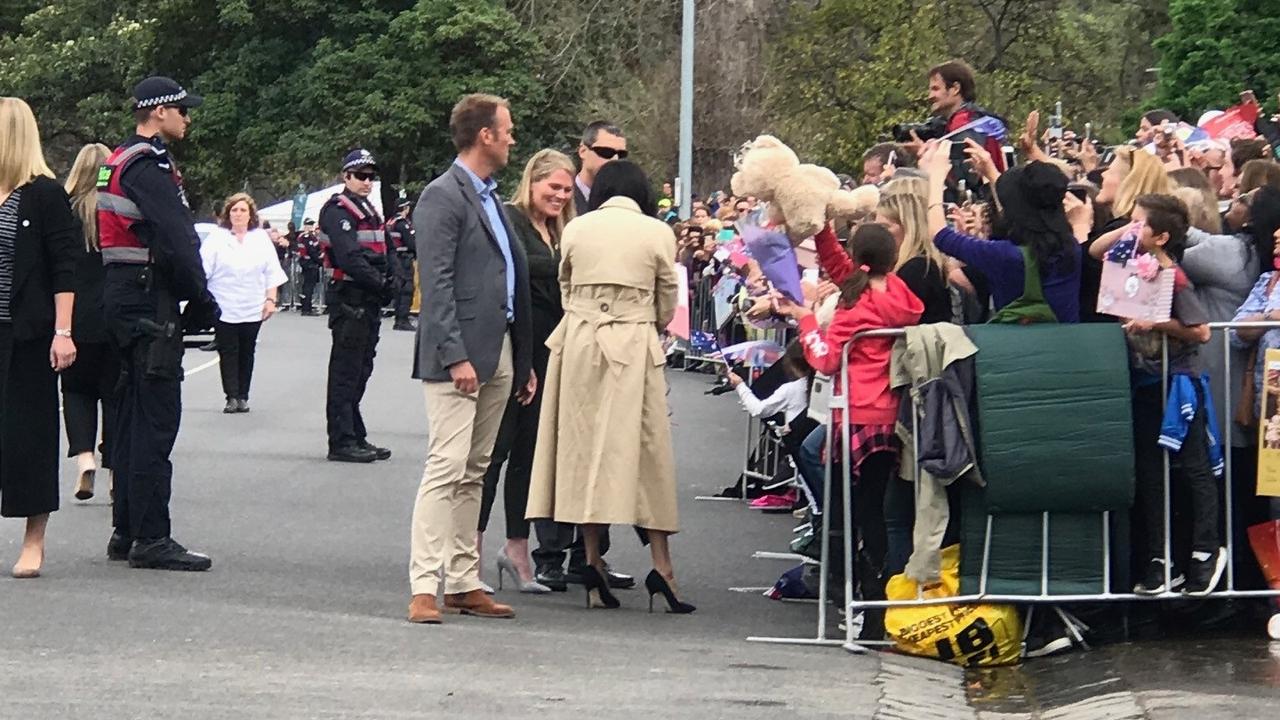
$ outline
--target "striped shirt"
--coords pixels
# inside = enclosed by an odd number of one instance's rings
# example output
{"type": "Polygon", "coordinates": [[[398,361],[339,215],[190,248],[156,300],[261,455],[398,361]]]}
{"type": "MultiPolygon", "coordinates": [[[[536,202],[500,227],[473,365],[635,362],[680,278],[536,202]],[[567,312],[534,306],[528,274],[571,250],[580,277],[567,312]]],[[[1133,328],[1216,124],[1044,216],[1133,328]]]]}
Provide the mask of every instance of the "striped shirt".
{"type": "Polygon", "coordinates": [[[12,323],[11,307],[14,273],[14,253],[19,220],[18,211],[22,189],[15,189],[0,207],[0,323],[12,323]]]}

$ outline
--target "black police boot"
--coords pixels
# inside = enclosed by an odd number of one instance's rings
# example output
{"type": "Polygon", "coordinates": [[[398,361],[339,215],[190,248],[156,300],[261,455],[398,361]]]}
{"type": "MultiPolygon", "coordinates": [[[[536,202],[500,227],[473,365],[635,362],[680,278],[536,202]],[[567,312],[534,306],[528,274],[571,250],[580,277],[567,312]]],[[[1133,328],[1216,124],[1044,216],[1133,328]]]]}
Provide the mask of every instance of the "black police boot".
{"type": "Polygon", "coordinates": [[[108,559],[112,561],[124,561],[129,559],[129,555],[134,541],[130,538],[123,536],[117,531],[113,533],[108,543],[107,550],[108,559]]]}
{"type": "Polygon", "coordinates": [[[400,331],[416,331],[416,327],[410,319],[406,318],[406,319],[396,321],[393,326],[393,330],[400,331]]]}
{"type": "Polygon", "coordinates": [[[151,540],[140,540],[136,542],[129,554],[129,564],[131,568],[197,572],[210,570],[212,562],[208,556],[198,553],[191,552],[170,537],[164,537],[151,540]]]}
{"type": "Polygon", "coordinates": [[[370,443],[365,440],[360,440],[357,444],[358,448],[365,451],[372,452],[377,460],[388,460],[392,455],[392,451],[387,448],[377,446],[370,443]]]}
{"type": "Polygon", "coordinates": [[[377,460],[377,455],[372,451],[353,444],[339,447],[331,448],[327,456],[327,460],[337,462],[360,463],[371,463],[377,460]]]}

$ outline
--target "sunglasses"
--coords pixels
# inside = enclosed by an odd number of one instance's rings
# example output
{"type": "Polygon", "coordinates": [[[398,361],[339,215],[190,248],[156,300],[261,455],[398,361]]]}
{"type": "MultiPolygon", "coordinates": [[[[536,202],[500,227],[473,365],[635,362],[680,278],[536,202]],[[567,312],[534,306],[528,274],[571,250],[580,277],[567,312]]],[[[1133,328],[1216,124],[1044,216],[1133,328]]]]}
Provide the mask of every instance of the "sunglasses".
{"type": "Polygon", "coordinates": [[[374,172],[365,171],[361,172],[353,172],[349,174],[356,179],[367,182],[376,180],[378,178],[378,174],[374,172]]]}
{"type": "Polygon", "coordinates": [[[187,107],[178,105],[165,105],[164,108],[168,109],[177,110],[181,117],[189,117],[189,110],[187,107]]]}
{"type": "Polygon", "coordinates": [[[620,149],[622,150],[606,147],[591,146],[590,149],[601,158],[608,160],[616,158],[621,159],[625,159],[628,155],[628,151],[624,149],[620,149]]]}

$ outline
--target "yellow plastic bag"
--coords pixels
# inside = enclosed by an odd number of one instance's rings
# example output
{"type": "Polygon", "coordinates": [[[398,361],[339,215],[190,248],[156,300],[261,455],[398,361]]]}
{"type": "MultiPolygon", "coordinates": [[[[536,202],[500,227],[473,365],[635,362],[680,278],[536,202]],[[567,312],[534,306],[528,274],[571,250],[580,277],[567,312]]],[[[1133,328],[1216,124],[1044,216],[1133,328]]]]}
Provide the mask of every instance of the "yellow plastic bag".
{"type": "MultiPolygon", "coordinates": [[[[972,604],[926,606],[892,607],[885,612],[886,635],[893,640],[897,649],[907,654],[943,660],[957,665],[969,667],[1016,664],[1021,658],[1022,621],[1017,611],[1012,605],[972,604]]],[[[924,587],[923,596],[926,600],[958,595],[960,545],[954,545],[941,550],[941,583],[924,587]]],[[[885,588],[888,600],[914,600],[917,596],[918,584],[903,573],[890,578],[885,588]]]]}

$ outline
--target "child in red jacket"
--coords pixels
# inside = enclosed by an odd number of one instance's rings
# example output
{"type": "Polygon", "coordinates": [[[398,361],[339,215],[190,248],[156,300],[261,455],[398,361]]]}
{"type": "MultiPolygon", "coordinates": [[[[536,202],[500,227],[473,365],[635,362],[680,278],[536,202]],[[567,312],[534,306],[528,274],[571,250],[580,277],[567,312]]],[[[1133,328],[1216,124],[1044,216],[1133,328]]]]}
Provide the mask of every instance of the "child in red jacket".
{"type": "MultiPolygon", "coordinates": [[[[892,271],[897,261],[897,246],[887,227],[868,223],[857,228],[850,243],[852,267],[836,268],[832,257],[823,257],[823,266],[834,278],[841,276],[841,299],[834,318],[824,332],[808,308],[780,299],[778,312],[797,320],[807,362],[818,372],[839,377],[843,351],[848,353],[848,375],[837,382],[846,388],[849,445],[848,462],[851,476],[855,477],[854,520],[863,543],[858,574],[862,597],[871,600],[883,598],[885,560],[888,548],[884,509],[885,493],[897,464],[897,447],[894,430],[900,398],[889,386],[889,369],[895,337],[854,337],[864,331],[899,328],[917,324],[924,310],[924,305],[892,271]]],[[[883,613],[873,612],[864,615],[863,639],[879,639],[883,634],[883,613]]],[[[839,431],[844,419],[838,416],[832,433],[828,437],[828,453],[841,448],[839,431]]]]}

